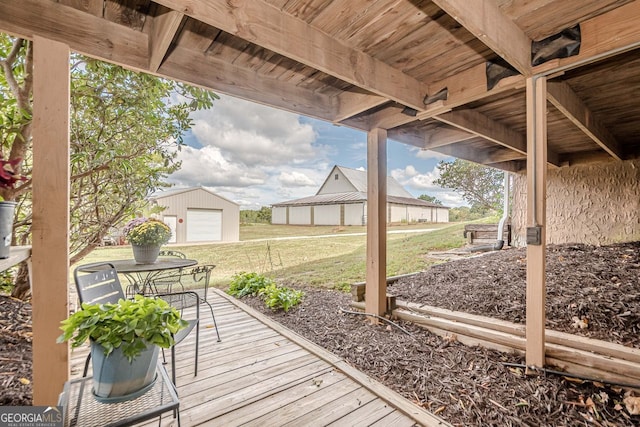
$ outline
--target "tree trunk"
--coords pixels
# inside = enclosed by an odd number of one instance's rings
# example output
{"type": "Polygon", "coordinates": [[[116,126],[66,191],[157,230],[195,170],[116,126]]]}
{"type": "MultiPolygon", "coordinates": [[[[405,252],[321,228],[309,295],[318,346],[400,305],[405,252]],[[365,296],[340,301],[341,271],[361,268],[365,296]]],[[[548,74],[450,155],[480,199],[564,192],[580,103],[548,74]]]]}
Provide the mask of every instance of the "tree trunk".
{"type": "Polygon", "coordinates": [[[27,263],[26,262],[22,262],[19,267],[19,269],[15,280],[14,287],[11,294],[12,297],[22,300],[26,300],[30,297],[31,293],[27,263]]]}

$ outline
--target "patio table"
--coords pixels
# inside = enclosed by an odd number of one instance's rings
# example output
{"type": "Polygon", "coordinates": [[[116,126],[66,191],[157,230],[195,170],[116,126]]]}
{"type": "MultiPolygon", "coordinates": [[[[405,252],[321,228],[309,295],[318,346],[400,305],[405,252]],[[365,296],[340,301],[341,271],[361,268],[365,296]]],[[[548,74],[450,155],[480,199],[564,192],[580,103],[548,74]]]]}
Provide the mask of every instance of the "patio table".
{"type": "MultiPolygon", "coordinates": [[[[155,263],[151,264],[137,264],[134,259],[128,259],[109,261],[104,262],[113,264],[117,271],[125,276],[130,284],[126,290],[127,297],[136,294],[148,295],[154,293],[153,281],[163,273],[172,270],[178,270],[198,264],[198,261],[193,259],[185,259],[170,257],[159,257],[155,263]]],[[[80,271],[89,272],[99,271],[101,267],[99,263],[95,263],[80,267],[80,271]]]]}

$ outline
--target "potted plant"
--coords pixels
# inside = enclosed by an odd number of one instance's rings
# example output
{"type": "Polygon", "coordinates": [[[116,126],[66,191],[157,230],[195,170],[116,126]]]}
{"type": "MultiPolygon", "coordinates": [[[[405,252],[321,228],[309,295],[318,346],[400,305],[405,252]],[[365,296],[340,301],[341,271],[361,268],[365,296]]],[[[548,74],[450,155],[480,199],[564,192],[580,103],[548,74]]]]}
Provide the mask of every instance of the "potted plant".
{"type": "Polygon", "coordinates": [[[27,180],[24,176],[17,172],[18,166],[22,159],[18,158],[11,160],[4,160],[0,157],[0,186],[1,190],[0,199],[0,259],[10,258],[10,249],[12,238],[14,214],[16,203],[12,201],[5,201],[2,195],[7,193],[17,182],[27,180]]]}
{"type": "Polygon", "coordinates": [[[79,347],[89,339],[91,344],[91,355],[93,367],[93,378],[94,394],[98,400],[110,402],[129,399],[144,393],[155,382],[155,368],[158,356],[159,347],[168,348],[174,344],[174,335],[180,330],[186,327],[188,323],[182,319],[179,312],[162,299],[136,295],[134,300],[121,300],[113,304],[83,304],[81,309],[61,322],[62,335],[56,340],[60,343],[70,340],[73,348],[79,347]]]}
{"type": "Polygon", "coordinates": [[[156,262],[161,246],[169,241],[171,237],[171,230],[165,223],[159,220],[151,218],[135,218],[127,223],[124,229],[124,234],[126,238],[132,246],[134,257],[137,263],[142,264],[151,264],[156,262]]]}

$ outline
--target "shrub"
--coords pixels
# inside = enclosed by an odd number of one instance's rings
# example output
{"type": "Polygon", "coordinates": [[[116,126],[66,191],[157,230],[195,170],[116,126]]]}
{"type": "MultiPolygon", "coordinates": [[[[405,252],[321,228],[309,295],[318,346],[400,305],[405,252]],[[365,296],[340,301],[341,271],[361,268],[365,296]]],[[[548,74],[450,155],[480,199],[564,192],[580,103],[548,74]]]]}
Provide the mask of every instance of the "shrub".
{"type": "Polygon", "coordinates": [[[260,290],[272,284],[276,284],[270,279],[257,273],[252,273],[242,272],[234,275],[230,284],[229,290],[227,292],[231,295],[240,298],[249,295],[253,296],[258,295],[260,290]]]}
{"type": "Polygon", "coordinates": [[[266,306],[274,310],[281,308],[286,312],[292,307],[300,303],[304,294],[302,291],[286,287],[277,286],[274,282],[259,291],[259,294],[264,297],[264,299],[266,306]]]}

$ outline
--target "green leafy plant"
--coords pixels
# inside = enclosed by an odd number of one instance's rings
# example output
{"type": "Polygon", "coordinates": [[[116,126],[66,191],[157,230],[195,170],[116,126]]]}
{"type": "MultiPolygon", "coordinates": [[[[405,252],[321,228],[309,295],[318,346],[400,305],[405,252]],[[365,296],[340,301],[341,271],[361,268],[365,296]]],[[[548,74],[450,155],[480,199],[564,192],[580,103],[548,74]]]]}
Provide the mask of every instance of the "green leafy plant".
{"type": "Polygon", "coordinates": [[[263,296],[266,306],[274,310],[282,308],[286,312],[292,307],[300,303],[304,294],[302,291],[286,287],[277,286],[274,282],[259,291],[259,295],[263,296]]]}
{"type": "Polygon", "coordinates": [[[256,273],[241,272],[234,275],[230,284],[230,286],[227,292],[231,295],[240,298],[249,295],[255,296],[259,294],[260,290],[270,285],[275,284],[272,279],[268,278],[263,275],[256,273]]]}
{"type": "Polygon", "coordinates": [[[147,348],[147,344],[154,344],[164,348],[170,348],[174,343],[174,335],[180,330],[187,326],[187,322],[181,318],[180,313],[165,301],[159,298],[153,298],[136,295],[135,300],[126,300],[120,299],[116,304],[83,304],[82,309],[76,312],[61,322],[62,335],[57,338],[58,343],[70,340],[74,349],[90,339],[103,347],[105,355],[112,353],[114,349],[122,347],[123,354],[131,361],[147,348]]]}
{"type": "Polygon", "coordinates": [[[127,223],[124,229],[124,233],[127,239],[131,244],[138,245],[162,245],[168,242],[171,236],[171,230],[165,223],[159,220],[151,218],[135,218],[127,223]]]}

